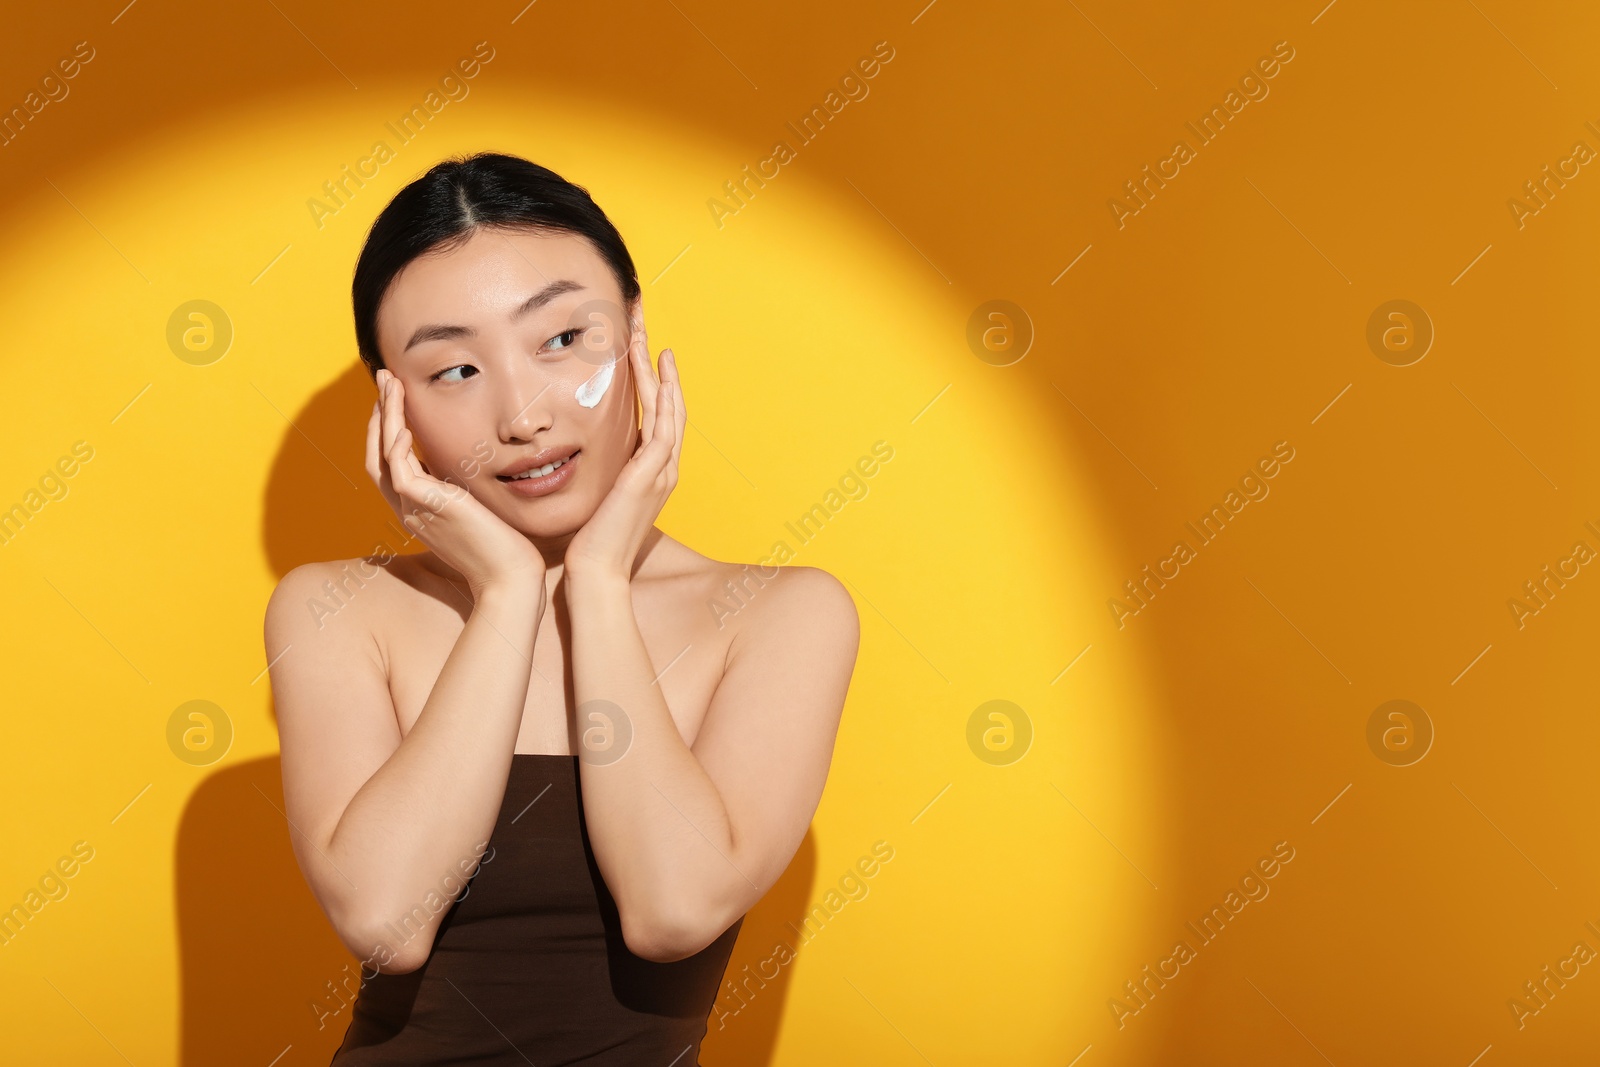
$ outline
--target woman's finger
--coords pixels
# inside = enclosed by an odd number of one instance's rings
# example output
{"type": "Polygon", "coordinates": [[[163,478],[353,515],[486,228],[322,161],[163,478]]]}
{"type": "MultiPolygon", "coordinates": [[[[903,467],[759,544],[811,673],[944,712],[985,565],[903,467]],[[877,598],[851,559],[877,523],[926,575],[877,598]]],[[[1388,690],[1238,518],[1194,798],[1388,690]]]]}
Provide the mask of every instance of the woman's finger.
{"type": "Polygon", "coordinates": [[[403,469],[410,483],[414,485],[431,477],[414,451],[414,436],[406,425],[405,418],[403,387],[391,372],[387,378],[392,384],[388,392],[388,420],[391,434],[385,454],[391,457],[391,480],[393,476],[393,467],[398,466],[403,469]],[[396,447],[403,435],[406,445],[397,451],[396,447]]]}
{"type": "Polygon", "coordinates": [[[383,450],[386,456],[392,451],[394,443],[400,431],[404,426],[404,412],[401,396],[401,386],[397,378],[390,372],[383,372],[385,379],[383,400],[384,412],[384,422],[382,442],[383,450]]]}
{"type": "Polygon", "coordinates": [[[678,471],[678,456],[683,453],[683,422],[686,412],[683,406],[683,390],[678,388],[678,381],[673,381],[672,386],[672,459],[667,466],[667,475],[677,483],[678,471]]]}
{"type": "Polygon", "coordinates": [[[375,400],[366,429],[365,468],[375,483],[381,483],[381,469],[379,462],[378,446],[381,415],[380,403],[375,400]]]}
{"type": "Polygon", "coordinates": [[[403,430],[406,442],[406,446],[402,454],[402,462],[414,479],[429,482],[436,481],[421,461],[415,450],[415,437],[408,427],[403,430]]]}
{"type": "Polygon", "coordinates": [[[670,419],[671,407],[664,397],[657,403],[654,417],[646,424],[641,427],[641,441],[619,477],[619,487],[625,480],[629,486],[639,489],[650,486],[656,481],[670,456],[670,440],[666,428],[670,419]]]}
{"type": "Polygon", "coordinates": [[[406,453],[410,447],[410,429],[402,429],[396,436],[387,454],[390,479],[397,493],[403,498],[411,500],[414,494],[414,484],[416,477],[406,461],[406,453]]]}
{"type": "Polygon", "coordinates": [[[676,398],[669,386],[662,386],[657,395],[657,407],[652,436],[648,446],[649,455],[644,465],[652,479],[658,478],[667,468],[672,458],[673,448],[673,423],[675,418],[676,398]]]}
{"type": "Polygon", "coordinates": [[[389,464],[381,446],[381,430],[383,415],[381,401],[376,401],[367,427],[367,457],[366,464],[369,475],[386,501],[394,508],[398,509],[400,505],[399,499],[389,476],[389,464]]]}
{"type": "Polygon", "coordinates": [[[637,345],[632,350],[635,383],[642,410],[641,425],[641,447],[648,444],[654,432],[659,391],[659,381],[651,364],[647,330],[644,322],[641,296],[637,316],[638,329],[635,335],[637,345]]]}
{"type": "Polygon", "coordinates": [[[674,471],[679,463],[686,424],[686,406],[683,400],[681,379],[675,354],[670,348],[663,351],[663,371],[664,381],[669,381],[674,408],[672,462],[674,471]]]}
{"type": "Polygon", "coordinates": [[[415,436],[407,427],[402,429],[400,437],[397,443],[400,447],[400,463],[404,468],[408,476],[414,483],[427,480],[426,472],[422,468],[420,462],[415,453],[415,436]]]}
{"type": "Polygon", "coordinates": [[[387,373],[382,369],[378,369],[375,377],[380,413],[380,428],[379,449],[380,455],[386,455],[389,447],[392,443],[390,431],[390,415],[388,381],[387,373]]]}

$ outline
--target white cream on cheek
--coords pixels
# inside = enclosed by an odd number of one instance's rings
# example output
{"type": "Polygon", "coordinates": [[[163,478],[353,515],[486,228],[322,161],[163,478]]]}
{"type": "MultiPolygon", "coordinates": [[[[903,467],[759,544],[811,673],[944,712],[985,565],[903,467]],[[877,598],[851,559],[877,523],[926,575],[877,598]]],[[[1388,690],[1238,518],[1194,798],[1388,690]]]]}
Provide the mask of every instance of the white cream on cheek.
{"type": "Polygon", "coordinates": [[[575,396],[581,407],[594,408],[609,389],[614,377],[614,370],[617,359],[613,357],[577,389],[575,396]]]}

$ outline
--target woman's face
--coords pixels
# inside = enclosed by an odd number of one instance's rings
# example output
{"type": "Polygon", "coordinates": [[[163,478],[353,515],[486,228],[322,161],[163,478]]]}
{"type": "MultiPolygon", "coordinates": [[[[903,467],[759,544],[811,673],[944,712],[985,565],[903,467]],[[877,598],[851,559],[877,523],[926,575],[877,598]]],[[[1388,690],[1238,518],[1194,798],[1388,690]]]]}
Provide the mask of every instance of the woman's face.
{"type": "Polygon", "coordinates": [[[419,458],[434,476],[463,486],[512,527],[534,538],[560,538],[577,530],[592,516],[635,450],[639,433],[634,378],[628,352],[634,326],[609,266],[586,239],[570,234],[539,236],[525,232],[480,229],[454,251],[415,258],[393,281],[378,311],[378,344],[386,366],[403,383],[405,415],[419,458]],[[565,458],[567,462],[547,476],[512,481],[510,474],[565,458]]]}

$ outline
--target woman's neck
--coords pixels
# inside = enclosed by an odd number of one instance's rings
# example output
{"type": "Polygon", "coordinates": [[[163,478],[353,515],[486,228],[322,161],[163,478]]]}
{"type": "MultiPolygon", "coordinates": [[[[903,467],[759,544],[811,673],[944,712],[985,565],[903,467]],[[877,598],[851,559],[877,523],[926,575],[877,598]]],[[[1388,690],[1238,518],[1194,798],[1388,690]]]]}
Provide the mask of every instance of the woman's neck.
{"type": "MultiPolygon", "coordinates": [[[[565,554],[576,531],[558,538],[546,540],[531,540],[539,550],[545,562],[547,595],[552,593],[565,574],[565,554]]],[[[665,557],[672,541],[659,528],[652,526],[641,544],[630,579],[647,578],[658,568],[651,561],[660,552],[665,557]]],[[[466,588],[468,584],[463,575],[430,550],[420,554],[418,562],[428,571],[459,587],[466,588]]]]}

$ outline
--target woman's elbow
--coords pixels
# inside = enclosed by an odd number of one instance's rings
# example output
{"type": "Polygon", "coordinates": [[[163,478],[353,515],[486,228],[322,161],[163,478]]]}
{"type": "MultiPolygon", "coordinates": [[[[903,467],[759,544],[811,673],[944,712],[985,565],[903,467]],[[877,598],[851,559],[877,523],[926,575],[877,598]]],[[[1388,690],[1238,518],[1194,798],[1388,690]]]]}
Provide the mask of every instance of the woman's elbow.
{"type": "Polygon", "coordinates": [[[622,928],[624,941],[631,954],[652,962],[669,963],[684,959],[701,951],[712,943],[727,927],[712,931],[706,917],[696,914],[657,911],[647,916],[639,916],[636,908],[632,913],[623,913],[622,928]]]}
{"type": "Polygon", "coordinates": [[[422,968],[431,953],[432,929],[412,930],[404,940],[394,938],[395,929],[392,922],[347,920],[333,925],[346,949],[359,958],[364,975],[370,976],[376,973],[405,974],[422,968]]]}
{"type": "Polygon", "coordinates": [[[398,975],[410,973],[419,969],[427,962],[430,953],[425,950],[419,952],[415,951],[405,951],[395,954],[384,954],[372,960],[364,965],[367,970],[380,973],[398,975]]]}

